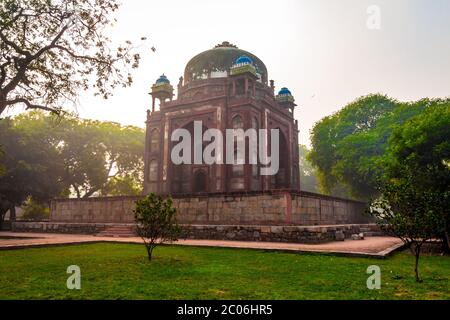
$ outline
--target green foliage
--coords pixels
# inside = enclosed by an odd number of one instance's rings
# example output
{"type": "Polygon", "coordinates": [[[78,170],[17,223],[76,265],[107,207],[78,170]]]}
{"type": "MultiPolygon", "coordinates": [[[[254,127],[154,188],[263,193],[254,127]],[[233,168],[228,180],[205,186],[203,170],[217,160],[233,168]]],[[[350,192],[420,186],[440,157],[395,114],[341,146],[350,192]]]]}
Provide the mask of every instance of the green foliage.
{"type": "Polygon", "coordinates": [[[177,212],[173,205],[172,198],[163,199],[161,196],[157,196],[151,192],[148,196],[141,200],[136,201],[136,207],[134,211],[135,214],[136,230],[138,234],[144,241],[147,251],[149,260],[151,261],[153,249],[158,245],[167,242],[177,241],[181,234],[181,227],[177,224],[176,217],[177,212]]]}
{"type": "Polygon", "coordinates": [[[101,195],[114,196],[119,196],[126,195],[137,196],[142,194],[142,186],[139,181],[140,177],[137,178],[130,175],[126,175],[122,177],[114,177],[109,179],[105,187],[100,191],[101,195]]]}
{"type": "Polygon", "coordinates": [[[40,122],[34,122],[28,126],[21,126],[14,120],[8,118],[0,120],[0,144],[4,151],[4,155],[0,160],[0,166],[5,167],[5,172],[0,178],[0,218],[2,219],[8,210],[15,206],[19,206],[31,195],[36,201],[44,202],[61,194],[65,188],[61,178],[64,171],[64,166],[63,162],[59,161],[59,153],[54,147],[55,140],[52,137],[52,132],[40,122]]]}
{"type": "MultiPolygon", "coordinates": [[[[395,129],[389,141],[389,149],[384,162],[386,169],[384,180],[386,184],[408,184],[418,193],[431,194],[435,195],[435,199],[427,204],[431,207],[424,214],[430,214],[427,212],[433,212],[440,215],[440,221],[444,226],[436,235],[443,240],[445,249],[449,250],[450,218],[450,106],[450,100],[436,100],[421,113],[395,129]]],[[[417,228],[422,228],[420,223],[417,228]]]]}
{"type": "Polygon", "coordinates": [[[413,249],[416,257],[416,264],[415,268],[416,280],[420,281],[418,266],[421,248],[424,242],[437,237],[445,231],[446,225],[441,209],[450,200],[449,193],[443,194],[433,191],[417,189],[411,182],[411,177],[405,178],[395,183],[386,183],[382,190],[382,196],[371,204],[371,211],[382,228],[400,238],[413,249]]]}
{"type": "Polygon", "coordinates": [[[319,182],[323,191],[329,193],[340,182],[352,197],[367,200],[378,193],[377,188],[379,180],[384,173],[385,159],[387,152],[389,138],[394,130],[396,128],[412,117],[421,113],[424,109],[429,108],[441,102],[437,100],[424,99],[416,102],[408,103],[401,103],[382,95],[377,94],[362,97],[344,107],[343,109],[331,116],[327,117],[316,123],[311,132],[312,149],[308,158],[318,171],[319,182]]]}
{"type": "Polygon", "coordinates": [[[96,195],[123,195],[140,193],[143,177],[143,155],[145,135],[143,129],[110,122],[104,122],[80,119],[69,115],[63,118],[37,111],[33,111],[14,117],[0,120],[0,141],[4,154],[0,159],[0,166],[6,169],[0,180],[0,216],[4,216],[9,207],[22,205],[29,196],[40,203],[44,203],[55,197],[74,195],[81,198],[96,195]]]}
{"type": "Polygon", "coordinates": [[[448,190],[450,186],[450,99],[446,100],[438,100],[429,105],[423,112],[407,121],[404,125],[397,127],[389,141],[389,155],[385,162],[388,167],[387,174],[387,178],[391,179],[400,178],[407,172],[412,177],[414,185],[418,188],[431,189],[443,192],[448,190]]]}
{"type": "Polygon", "coordinates": [[[23,218],[26,220],[38,220],[36,221],[44,220],[49,218],[50,212],[48,205],[44,205],[36,202],[31,198],[29,198],[23,207],[24,211],[23,214],[23,218]]]}
{"type": "Polygon", "coordinates": [[[144,131],[140,128],[129,126],[122,126],[118,123],[87,120],[82,120],[75,118],[66,118],[61,121],[63,143],[59,148],[66,167],[65,179],[78,198],[85,198],[95,195],[127,195],[139,193],[141,188],[143,177],[143,158],[145,138],[144,131]]]}
{"type": "Polygon", "coordinates": [[[316,170],[312,167],[311,163],[307,159],[307,155],[309,151],[305,145],[299,145],[299,158],[300,178],[301,190],[309,192],[313,192],[315,193],[319,192],[319,188],[316,174],[316,170]]]}

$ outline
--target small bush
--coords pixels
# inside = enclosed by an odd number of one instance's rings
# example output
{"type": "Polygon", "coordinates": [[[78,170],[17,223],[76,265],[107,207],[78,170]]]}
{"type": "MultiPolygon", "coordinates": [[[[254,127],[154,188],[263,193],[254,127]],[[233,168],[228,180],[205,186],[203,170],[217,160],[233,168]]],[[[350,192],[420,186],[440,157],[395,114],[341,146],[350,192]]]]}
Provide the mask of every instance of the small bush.
{"type": "Polygon", "coordinates": [[[177,224],[176,217],[176,210],[173,206],[172,198],[163,199],[161,196],[157,196],[152,192],[148,196],[141,200],[136,201],[136,208],[134,211],[135,215],[136,229],[137,234],[142,238],[146,247],[148,255],[148,259],[151,261],[154,248],[158,245],[167,242],[177,241],[181,234],[181,227],[177,224]]]}

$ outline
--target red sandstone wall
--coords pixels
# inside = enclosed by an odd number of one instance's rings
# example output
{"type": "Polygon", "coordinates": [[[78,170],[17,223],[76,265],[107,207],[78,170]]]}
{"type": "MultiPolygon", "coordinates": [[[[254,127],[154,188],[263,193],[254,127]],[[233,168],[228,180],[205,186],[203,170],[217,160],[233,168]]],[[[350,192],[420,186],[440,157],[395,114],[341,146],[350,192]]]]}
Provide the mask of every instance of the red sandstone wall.
{"type": "MultiPolygon", "coordinates": [[[[178,219],[180,223],[193,224],[215,224],[272,225],[318,225],[368,223],[372,220],[364,214],[364,203],[307,193],[285,192],[280,191],[267,193],[246,193],[222,194],[202,196],[178,197],[174,198],[174,204],[178,210],[178,219]]],[[[61,199],[53,200],[51,204],[51,214],[50,218],[52,222],[103,223],[130,223],[134,221],[133,216],[134,202],[140,197],[111,197],[107,198],[71,199],[61,199]]]]}

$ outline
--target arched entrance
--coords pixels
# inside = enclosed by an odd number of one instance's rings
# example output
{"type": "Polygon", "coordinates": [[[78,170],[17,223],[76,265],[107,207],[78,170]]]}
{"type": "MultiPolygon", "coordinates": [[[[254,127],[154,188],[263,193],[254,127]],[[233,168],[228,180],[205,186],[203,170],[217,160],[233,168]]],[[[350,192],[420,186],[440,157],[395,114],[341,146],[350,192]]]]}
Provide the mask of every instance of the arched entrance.
{"type": "MultiPolygon", "coordinates": [[[[194,129],[194,121],[191,121],[180,128],[185,129],[190,133],[191,139],[191,154],[189,155],[191,164],[182,164],[176,165],[172,163],[170,167],[171,173],[171,193],[177,193],[188,194],[194,192],[207,192],[208,178],[207,170],[195,171],[204,165],[194,165],[194,153],[195,143],[199,142],[195,140],[194,129]],[[197,177],[197,172],[202,172],[202,176],[204,181],[200,181],[202,177],[197,177]],[[197,184],[197,178],[199,181],[197,184]]],[[[202,144],[202,154],[203,156],[203,151],[207,143],[200,140],[202,144]]],[[[208,128],[203,125],[202,128],[202,136],[208,128]]],[[[175,146],[178,142],[173,142],[171,145],[171,149],[175,146]]]]}
{"type": "Polygon", "coordinates": [[[279,170],[277,174],[272,178],[272,186],[276,189],[281,189],[288,188],[289,186],[288,165],[289,167],[289,155],[288,144],[283,132],[279,128],[279,170]]]}

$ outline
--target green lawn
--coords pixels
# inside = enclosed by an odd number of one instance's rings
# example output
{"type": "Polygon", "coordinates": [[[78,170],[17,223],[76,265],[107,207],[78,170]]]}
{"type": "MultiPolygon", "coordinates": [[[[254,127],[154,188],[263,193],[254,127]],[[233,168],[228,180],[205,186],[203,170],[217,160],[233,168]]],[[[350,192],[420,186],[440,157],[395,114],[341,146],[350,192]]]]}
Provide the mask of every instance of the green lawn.
{"type": "Polygon", "coordinates": [[[398,253],[387,259],[353,258],[314,254],[296,254],[233,249],[168,246],[156,248],[151,264],[146,257],[145,249],[142,245],[114,244],[93,244],[85,245],[6,251],[0,251],[0,299],[278,299],[450,299],[450,257],[424,256],[421,262],[421,270],[425,282],[418,284],[413,280],[413,257],[407,252],[398,253]],[[379,265],[382,273],[382,290],[367,290],[366,285],[366,270],[369,265],[379,265]],[[67,276],[66,270],[69,265],[78,265],[81,269],[81,290],[67,290],[66,285],[67,276]]]}

